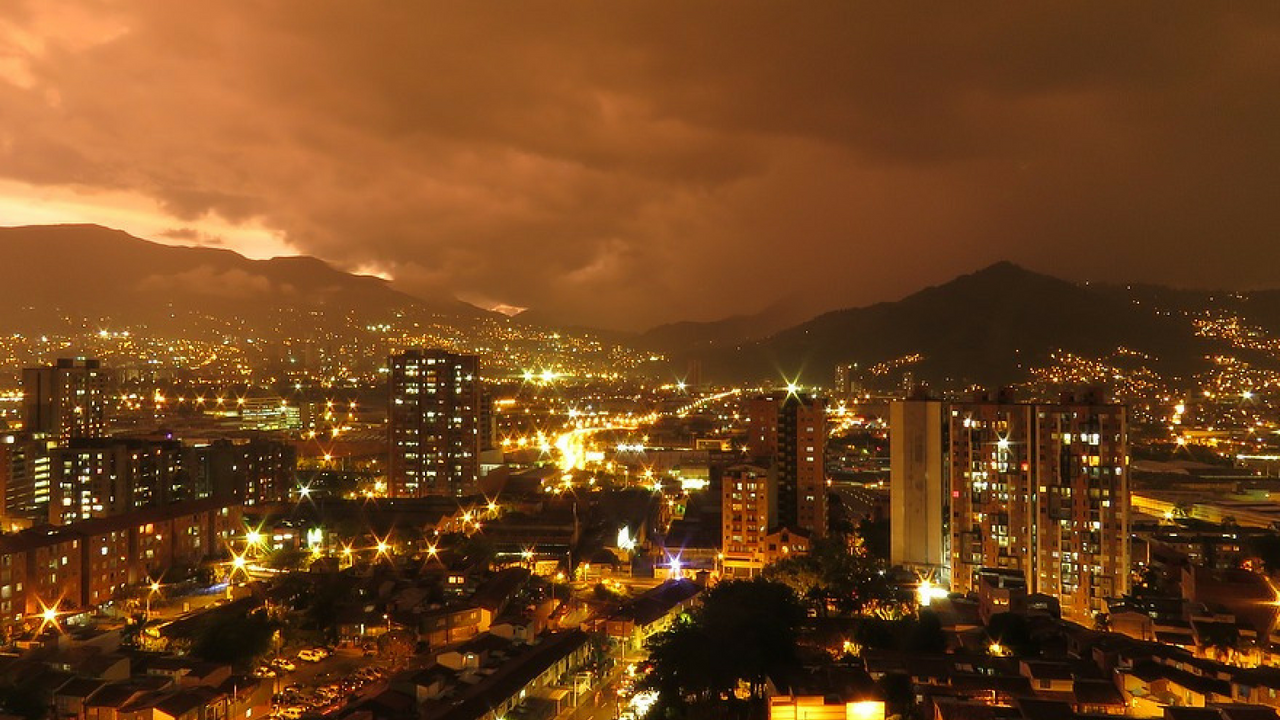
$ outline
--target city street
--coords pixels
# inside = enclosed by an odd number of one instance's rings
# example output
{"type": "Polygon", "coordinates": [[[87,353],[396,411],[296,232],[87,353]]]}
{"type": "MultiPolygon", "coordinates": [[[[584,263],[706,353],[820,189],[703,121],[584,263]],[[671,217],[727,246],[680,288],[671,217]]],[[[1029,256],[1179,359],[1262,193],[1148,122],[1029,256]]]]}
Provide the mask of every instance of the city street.
{"type": "Polygon", "coordinates": [[[577,708],[573,708],[561,713],[556,720],[610,720],[618,716],[618,701],[617,688],[622,675],[625,670],[625,665],[619,664],[599,686],[598,689],[588,692],[577,708]]]}

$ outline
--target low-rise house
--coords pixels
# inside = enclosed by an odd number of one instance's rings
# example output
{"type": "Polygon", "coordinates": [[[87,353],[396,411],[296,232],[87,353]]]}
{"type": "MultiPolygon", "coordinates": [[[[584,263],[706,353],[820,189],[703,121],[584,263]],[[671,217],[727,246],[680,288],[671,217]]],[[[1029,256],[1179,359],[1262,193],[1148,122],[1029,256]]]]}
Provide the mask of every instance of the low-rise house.
{"type": "Polygon", "coordinates": [[[1039,695],[1043,697],[1070,697],[1074,686],[1074,678],[1071,667],[1067,663],[1024,660],[1020,662],[1019,672],[1031,681],[1032,689],[1039,695]]]}
{"type": "Polygon", "coordinates": [[[768,720],[883,720],[885,716],[885,699],[879,687],[862,668],[825,667],[801,672],[795,677],[779,681],[771,678],[768,687],[768,720]]]}
{"type": "Polygon", "coordinates": [[[512,641],[489,634],[485,634],[469,641],[454,649],[442,652],[435,657],[435,663],[452,670],[461,671],[468,669],[477,669],[490,663],[492,659],[500,660],[505,658],[507,654],[512,648],[512,641]]]}
{"type": "Polygon", "coordinates": [[[556,691],[558,682],[583,666],[590,656],[590,647],[586,632],[574,630],[542,637],[532,645],[511,647],[512,653],[490,667],[477,668],[470,676],[471,682],[466,682],[467,675],[462,675],[458,684],[441,692],[420,706],[419,715],[420,720],[495,720],[508,716],[527,699],[555,699],[549,707],[553,716],[565,708],[564,701],[568,694],[556,691]]]}
{"type": "Polygon", "coordinates": [[[428,611],[416,616],[416,627],[420,640],[426,642],[429,647],[438,647],[466,640],[488,630],[489,612],[474,604],[440,608],[428,611]]]}
{"type": "Polygon", "coordinates": [[[667,627],[675,616],[694,602],[703,588],[689,580],[669,580],[638,597],[606,620],[604,626],[607,634],[621,644],[626,652],[640,649],[649,638],[667,627]]]}
{"type": "Polygon", "coordinates": [[[1125,715],[1130,707],[1127,698],[1112,680],[1100,679],[1074,679],[1072,693],[1072,706],[1076,713],[1090,715],[1125,715]]]}
{"type": "Polygon", "coordinates": [[[134,701],[150,692],[151,688],[137,684],[110,684],[103,687],[82,702],[85,720],[124,720],[120,711],[134,701]]]}
{"type": "Polygon", "coordinates": [[[80,718],[85,716],[85,701],[107,684],[106,681],[84,677],[77,677],[69,680],[57,689],[53,695],[53,707],[56,718],[80,718]]]}

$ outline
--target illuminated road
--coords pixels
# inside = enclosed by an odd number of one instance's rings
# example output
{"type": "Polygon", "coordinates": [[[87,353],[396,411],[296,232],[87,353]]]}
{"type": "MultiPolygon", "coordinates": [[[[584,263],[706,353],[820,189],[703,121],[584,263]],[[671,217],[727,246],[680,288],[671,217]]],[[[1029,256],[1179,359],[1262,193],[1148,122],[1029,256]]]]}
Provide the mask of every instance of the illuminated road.
{"type": "Polygon", "coordinates": [[[557,464],[563,472],[586,469],[588,451],[599,450],[590,443],[590,437],[596,433],[614,431],[634,431],[646,425],[652,425],[664,416],[683,418],[713,402],[720,401],[740,393],[739,388],[699,398],[671,412],[666,413],[655,411],[640,416],[606,417],[582,417],[571,411],[569,420],[578,422],[578,427],[560,434],[550,446],[558,452],[557,464]]]}
{"type": "Polygon", "coordinates": [[[618,702],[617,687],[623,671],[623,667],[620,663],[604,681],[597,690],[587,693],[582,704],[576,708],[565,711],[558,716],[556,720],[612,720],[618,716],[618,702]]]}

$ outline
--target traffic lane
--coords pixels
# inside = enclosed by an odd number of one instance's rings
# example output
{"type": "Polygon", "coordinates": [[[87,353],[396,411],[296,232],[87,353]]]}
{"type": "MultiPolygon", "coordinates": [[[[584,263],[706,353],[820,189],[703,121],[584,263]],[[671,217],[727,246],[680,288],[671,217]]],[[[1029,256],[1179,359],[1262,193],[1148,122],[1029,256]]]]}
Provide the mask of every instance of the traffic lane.
{"type": "Polygon", "coordinates": [[[616,717],[618,712],[618,699],[617,688],[624,670],[623,666],[617,666],[600,685],[598,690],[588,693],[587,699],[576,708],[561,713],[560,720],[610,720],[616,717]]]}

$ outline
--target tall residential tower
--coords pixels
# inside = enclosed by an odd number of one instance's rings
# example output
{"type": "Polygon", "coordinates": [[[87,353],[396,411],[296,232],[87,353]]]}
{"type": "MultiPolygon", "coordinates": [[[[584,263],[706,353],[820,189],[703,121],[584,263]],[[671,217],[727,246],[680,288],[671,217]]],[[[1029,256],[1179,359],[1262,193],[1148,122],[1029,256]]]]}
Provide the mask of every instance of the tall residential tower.
{"type": "Polygon", "coordinates": [[[945,569],[953,591],[976,591],[982,571],[997,569],[1024,577],[1027,590],[1056,597],[1065,616],[1080,619],[1104,610],[1104,600],[1128,592],[1130,556],[1127,415],[1125,406],[1105,403],[1097,394],[1065,395],[1059,403],[1017,403],[1006,395],[959,403],[896,402],[891,410],[892,432],[891,526],[893,561],[908,566],[927,565],[937,548],[945,548],[945,569]],[[933,478],[941,470],[947,492],[936,493],[933,478]],[[926,417],[936,408],[943,414],[939,424],[926,417]],[[941,525],[928,519],[941,515],[941,525]]]}
{"type": "Polygon", "coordinates": [[[389,490],[392,497],[419,497],[429,495],[465,495],[475,492],[479,475],[479,456],[482,442],[480,428],[482,396],[478,357],[433,349],[410,350],[390,358],[389,387],[389,490]]]}
{"type": "Polygon", "coordinates": [[[892,403],[890,407],[890,464],[891,472],[890,495],[890,562],[929,575],[944,583],[949,582],[948,571],[949,534],[946,496],[951,490],[948,475],[949,465],[946,461],[947,431],[944,416],[946,406],[941,401],[923,399],[892,403]]]}
{"type": "Polygon", "coordinates": [[[107,379],[96,359],[59,359],[51,366],[24,369],[22,378],[24,431],[34,434],[42,434],[62,445],[73,438],[100,438],[106,436],[104,417],[107,379]]]}
{"type": "Polygon", "coordinates": [[[791,392],[749,398],[743,406],[747,422],[747,450],[754,464],[769,466],[771,472],[773,486],[770,524],[804,532],[814,537],[826,535],[828,518],[827,490],[824,459],[827,433],[826,406],[825,400],[791,392]]]}

